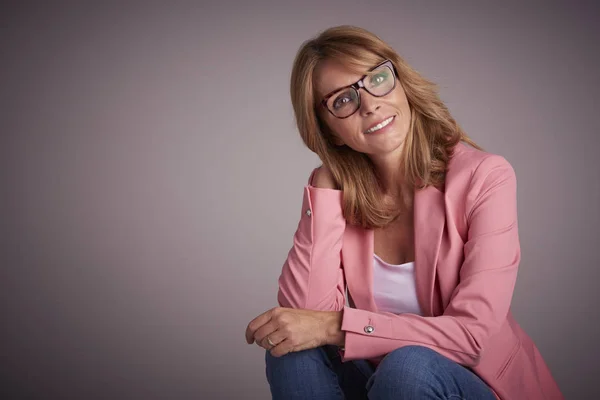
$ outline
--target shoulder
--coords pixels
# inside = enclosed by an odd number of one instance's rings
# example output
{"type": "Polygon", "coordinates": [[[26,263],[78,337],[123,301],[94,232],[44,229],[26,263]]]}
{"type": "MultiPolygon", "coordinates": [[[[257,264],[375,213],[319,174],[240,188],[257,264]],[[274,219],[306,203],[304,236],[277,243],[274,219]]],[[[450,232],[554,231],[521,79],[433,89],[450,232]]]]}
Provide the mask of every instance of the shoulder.
{"type": "Polygon", "coordinates": [[[454,148],[454,153],[448,165],[444,191],[447,205],[453,205],[457,208],[455,214],[469,216],[475,208],[485,200],[501,198],[506,209],[516,201],[517,182],[515,172],[511,164],[502,156],[473,148],[466,144],[460,143],[454,148]]]}
{"type": "Polygon", "coordinates": [[[332,173],[325,165],[321,165],[313,170],[308,180],[308,185],[313,187],[318,188],[332,189],[337,190],[338,186],[332,173]]]}
{"type": "Polygon", "coordinates": [[[491,175],[499,177],[515,179],[515,173],[513,167],[503,156],[476,149],[464,143],[460,142],[456,146],[447,168],[446,179],[446,187],[451,186],[472,186],[474,183],[488,179],[491,175]]]}

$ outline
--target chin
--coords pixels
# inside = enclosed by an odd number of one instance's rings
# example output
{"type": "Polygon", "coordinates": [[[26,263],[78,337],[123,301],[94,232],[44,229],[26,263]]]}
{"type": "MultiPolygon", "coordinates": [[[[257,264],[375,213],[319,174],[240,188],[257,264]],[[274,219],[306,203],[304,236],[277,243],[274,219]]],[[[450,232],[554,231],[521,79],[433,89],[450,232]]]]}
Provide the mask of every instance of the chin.
{"type": "Polygon", "coordinates": [[[390,142],[386,144],[385,149],[387,154],[388,153],[401,152],[403,148],[404,144],[404,140],[402,139],[398,139],[400,140],[395,140],[390,142]]]}

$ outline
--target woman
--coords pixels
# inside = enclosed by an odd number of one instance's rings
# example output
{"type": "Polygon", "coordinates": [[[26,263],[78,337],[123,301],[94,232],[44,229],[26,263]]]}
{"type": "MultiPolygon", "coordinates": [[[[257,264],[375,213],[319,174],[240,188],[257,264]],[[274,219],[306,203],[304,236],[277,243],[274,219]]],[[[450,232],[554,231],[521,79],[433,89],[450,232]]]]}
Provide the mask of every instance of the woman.
{"type": "Polygon", "coordinates": [[[304,192],[301,218],[279,280],[278,306],[251,320],[246,331],[246,341],[266,348],[267,375],[273,398],[294,399],[370,398],[375,399],[559,399],[563,397],[535,345],[512,317],[510,306],[520,258],[516,202],[516,181],[513,169],[504,158],[483,151],[462,131],[438,96],[435,86],[409,67],[393,49],[376,36],[360,28],[345,26],[328,29],[302,46],[295,59],[291,81],[291,96],[299,131],[307,147],[319,156],[323,165],[312,172],[304,192]]]}

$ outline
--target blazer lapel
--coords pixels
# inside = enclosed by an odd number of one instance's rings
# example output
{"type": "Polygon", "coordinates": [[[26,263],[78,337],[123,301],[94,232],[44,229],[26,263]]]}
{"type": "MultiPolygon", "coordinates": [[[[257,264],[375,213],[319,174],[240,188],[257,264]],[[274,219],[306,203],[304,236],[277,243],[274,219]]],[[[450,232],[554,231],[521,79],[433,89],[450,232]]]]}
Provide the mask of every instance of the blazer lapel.
{"type": "Polygon", "coordinates": [[[423,316],[434,316],[434,288],[436,269],[441,241],[445,225],[445,208],[444,193],[431,185],[415,192],[414,211],[415,266],[416,292],[423,316]]]}
{"type": "Polygon", "coordinates": [[[342,258],[348,291],[354,307],[374,312],[378,312],[373,295],[373,240],[374,234],[372,229],[367,229],[347,224],[343,239],[342,258]]]}
{"type": "MultiPolygon", "coordinates": [[[[415,253],[415,276],[417,297],[423,316],[433,316],[435,271],[443,232],[445,225],[444,193],[429,185],[426,189],[416,190],[414,200],[414,231],[415,253]]],[[[377,312],[373,294],[373,273],[374,231],[347,224],[343,239],[342,260],[350,297],[356,308],[377,312]]]]}

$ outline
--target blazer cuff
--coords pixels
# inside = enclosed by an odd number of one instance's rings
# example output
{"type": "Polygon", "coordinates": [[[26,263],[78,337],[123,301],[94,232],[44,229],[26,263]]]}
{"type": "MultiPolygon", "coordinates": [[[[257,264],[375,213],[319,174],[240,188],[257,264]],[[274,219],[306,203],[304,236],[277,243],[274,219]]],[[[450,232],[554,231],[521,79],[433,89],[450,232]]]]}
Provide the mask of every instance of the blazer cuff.
{"type": "Polygon", "coordinates": [[[345,339],[343,359],[348,360],[363,358],[368,358],[373,356],[369,350],[365,351],[365,341],[369,341],[369,337],[389,338],[393,338],[392,322],[391,318],[383,314],[374,313],[369,311],[346,307],[345,306],[343,314],[341,330],[345,331],[345,339]]]}
{"type": "Polygon", "coordinates": [[[384,314],[373,313],[369,311],[346,307],[345,306],[342,321],[342,325],[341,329],[347,332],[351,332],[365,336],[384,337],[389,338],[393,337],[392,330],[392,319],[384,314]]]}

